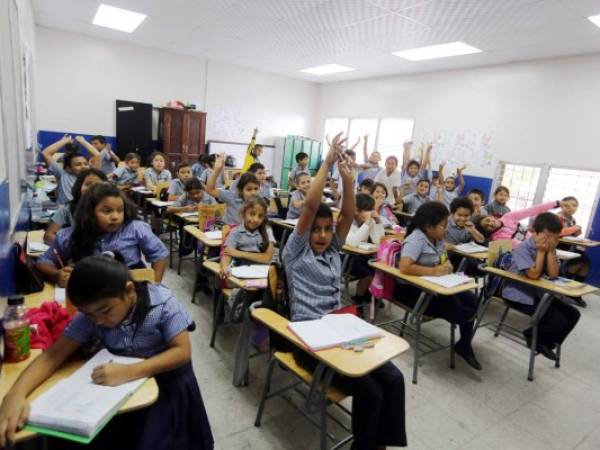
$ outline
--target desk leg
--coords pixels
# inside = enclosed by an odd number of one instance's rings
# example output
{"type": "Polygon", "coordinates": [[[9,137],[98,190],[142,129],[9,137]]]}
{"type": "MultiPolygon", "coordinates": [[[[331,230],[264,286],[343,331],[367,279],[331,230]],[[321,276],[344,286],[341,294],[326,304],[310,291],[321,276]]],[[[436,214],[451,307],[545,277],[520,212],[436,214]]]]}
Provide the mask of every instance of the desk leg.
{"type": "Polygon", "coordinates": [[[287,242],[287,237],[289,232],[288,228],[284,227],[283,226],[282,234],[279,245],[280,252],[282,252],[286,242],[287,242]]]}
{"type": "Polygon", "coordinates": [[[185,224],[181,223],[178,228],[179,228],[179,232],[178,236],[179,238],[178,253],[178,259],[177,274],[180,275],[181,269],[182,259],[184,240],[184,235],[185,231],[184,228],[185,224]]]}
{"type": "Polygon", "coordinates": [[[538,325],[541,318],[546,312],[550,306],[552,299],[552,294],[546,292],[541,299],[536,310],[533,315],[531,319],[531,323],[533,327],[532,338],[530,353],[528,380],[533,382],[534,364],[535,360],[538,336],[538,325]]]}
{"type": "Polygon", "coordinates": [[[431,293],[422,292],[415,306],[412,311],[410,318],[411,323],[415,325],[415,346],[414,350],[413,373],[413,384],[417,384],[418,372],[418,367],[420,356],[420,352],[419,348],[421,329],[422,318],[427,307],[432,297],[431,293]]]}
{"type": "Polygon", "coordinates": [[[464,272],[465,269],[467,265],[468,259],[468,258],[463,256],[463,257],[460,262],[458,267],[456,270],[456,272],[464,272]]]}
{"type": "Polygon", "coordinates": [[[237,387],[247,384],[247,375],[249,368],[249,357],[251,345],[251,340],[252,320],[250,317],[250,308],[247,308],[244,314],[244,318],[238,339],[234,358],[233,385],[237,387]]]}
{"type": "Polygon", "coordinates": [[[346,274],[351,257],[352,256],[348,253],[344,253],[344,258],[342,263],[341,272],[344,284],[344,294],[345,298],[349,301],[350,300],[349,289],[349,283],[348,278],[346,274]]]}

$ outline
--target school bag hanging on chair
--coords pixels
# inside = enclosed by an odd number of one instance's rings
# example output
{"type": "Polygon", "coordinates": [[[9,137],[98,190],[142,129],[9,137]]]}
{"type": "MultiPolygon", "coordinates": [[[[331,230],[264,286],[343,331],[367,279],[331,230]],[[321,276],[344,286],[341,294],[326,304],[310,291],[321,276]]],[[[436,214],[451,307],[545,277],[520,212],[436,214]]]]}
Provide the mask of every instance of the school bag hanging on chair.
{"type": "MultiPolygon", "coordinates": [[[[391,276],[380,271],[376,271],[376,272],[369,288],[370,293],[376,298],[389,300],[393,298],[395,279],[391,276]]],[[[385,239],[380,242],[377,252],[377,261],[381,262],[392,267],[395,267],[401,251],[402,244],[400,240],[392,238],[388,239],[385,239]]]]}

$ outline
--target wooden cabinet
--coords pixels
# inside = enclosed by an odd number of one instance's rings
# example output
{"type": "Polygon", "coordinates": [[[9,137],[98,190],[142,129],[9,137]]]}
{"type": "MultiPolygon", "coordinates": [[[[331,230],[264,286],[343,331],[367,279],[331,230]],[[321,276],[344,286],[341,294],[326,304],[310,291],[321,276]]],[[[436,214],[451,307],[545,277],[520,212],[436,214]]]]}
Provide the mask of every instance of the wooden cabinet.
{"type": "Polygon", "coordinates": [[[169,167],[175,175],[178,163],[185,162],[192,164],[197,161],[198,156],[205,153],[206,112],[161,108],[159,114],[159,139],[162,143],[162,151],[167,155],[169,167]]]}

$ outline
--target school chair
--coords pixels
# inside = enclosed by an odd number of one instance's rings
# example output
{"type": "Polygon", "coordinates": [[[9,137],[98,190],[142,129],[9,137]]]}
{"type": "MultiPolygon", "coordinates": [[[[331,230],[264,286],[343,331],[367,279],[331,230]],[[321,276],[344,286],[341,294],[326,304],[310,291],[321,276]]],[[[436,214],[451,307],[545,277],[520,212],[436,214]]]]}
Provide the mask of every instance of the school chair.
{"type": "Polygon", "coordinates": [[[129,270],[134,280],[138,282],[146,281],[151,283],[155,283],[155,273],[154,269],[150,268],[146,268],[142,269],[135,269],[129,270]]]}

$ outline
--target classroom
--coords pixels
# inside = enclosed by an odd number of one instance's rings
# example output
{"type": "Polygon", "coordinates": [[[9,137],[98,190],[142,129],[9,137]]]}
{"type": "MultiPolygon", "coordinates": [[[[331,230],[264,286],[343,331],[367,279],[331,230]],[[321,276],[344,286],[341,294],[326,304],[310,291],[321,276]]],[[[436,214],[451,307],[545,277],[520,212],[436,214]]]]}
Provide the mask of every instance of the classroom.
{"type": "Polygon", "coordinates": [[[600,0],[110,0],[4,0],[0,10],[0,449],[270,450],[497,450],[600,450],[600,161],[598,154],[600,103],[600,0]]]}

